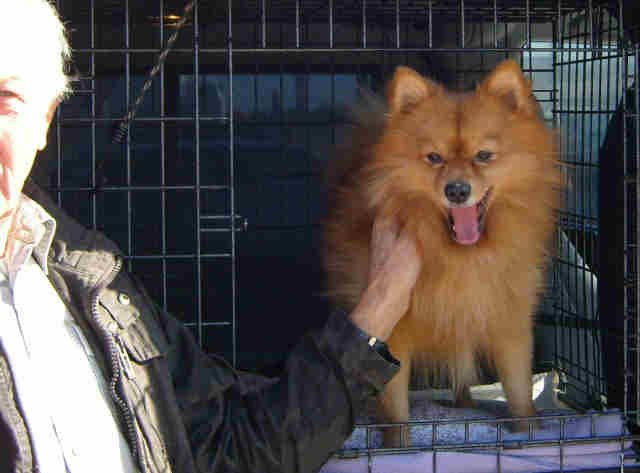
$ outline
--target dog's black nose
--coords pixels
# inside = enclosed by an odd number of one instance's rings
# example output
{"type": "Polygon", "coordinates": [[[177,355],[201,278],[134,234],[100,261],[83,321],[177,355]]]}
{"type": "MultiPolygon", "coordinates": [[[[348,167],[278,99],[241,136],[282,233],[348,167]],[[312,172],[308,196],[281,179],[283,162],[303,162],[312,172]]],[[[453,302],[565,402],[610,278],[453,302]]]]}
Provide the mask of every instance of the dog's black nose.
{"type": "Polygon", "coordinates": [[[449,201],[455,204],[461,204],[465,202],[469,197],[471,193],[471,188],[470,184],[464,181],[453,181],[446,184],[444,191],[446,196],[449,201]]]}

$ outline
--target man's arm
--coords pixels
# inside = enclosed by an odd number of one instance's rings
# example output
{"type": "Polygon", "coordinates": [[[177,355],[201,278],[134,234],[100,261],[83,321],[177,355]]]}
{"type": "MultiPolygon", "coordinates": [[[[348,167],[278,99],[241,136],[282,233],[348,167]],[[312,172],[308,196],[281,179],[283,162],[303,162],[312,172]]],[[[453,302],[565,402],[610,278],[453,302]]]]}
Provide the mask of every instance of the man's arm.
{"type": "Polygon", "coordinates": [[[365,401],[378,393],[398,369],[398,365],[382,356],[368,345],[366,336],[341,312],[332,314],[324,328],[303,338],[288,357],[282,377],[276,380],[257,379],[240,375],[220,359],[208,356],[201,352],[188,330],[175,320],[167,317],[163,322],[171,344],[175,349],[170,352],[170,366],[174,376],[177,395],[198,468],[208,472],[314,472],[340,447],[352,431],[355,420],[365,401]]]}
{"type": "Polygon", "coordinates": [[[169,316],[162,316],[162,322],[171,347],[168,360],[180,406],[198,467],[203,471],[219,472],[315,472],[339,448],[350,434],[365,401],[378,394],[399,368],[397,362],[373,349],[369,343],[371,335],[384,341],[408,307],[411,291],[420,269],[414,244],[405,236],[398,237],[395,226],[378,222],[374,228],[369,285],[356,309],[349,315],[339,312],[332,314],[324,328],[303,338],[289,356],[282,378],[250,386],[249,378],[238,374],[221,359],[205,355],[198,347],[188,330],[169,316]]]}

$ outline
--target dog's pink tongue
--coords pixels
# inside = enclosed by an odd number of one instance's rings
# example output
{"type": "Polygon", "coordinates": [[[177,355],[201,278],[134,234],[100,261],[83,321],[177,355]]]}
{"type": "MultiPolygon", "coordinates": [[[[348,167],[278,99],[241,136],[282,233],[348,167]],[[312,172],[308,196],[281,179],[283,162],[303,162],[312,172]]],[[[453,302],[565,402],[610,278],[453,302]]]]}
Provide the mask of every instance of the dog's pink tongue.
{"type": "Polygon", "coordinates": [[[453,229],[456,235],[457,242],[464,245],[471,245],[476,243],[480,239],[480,234],[478,220],[477,205],[473,205],[468,207],[456,207],[450,209],[454,224],[453,225],[453,229]]]}

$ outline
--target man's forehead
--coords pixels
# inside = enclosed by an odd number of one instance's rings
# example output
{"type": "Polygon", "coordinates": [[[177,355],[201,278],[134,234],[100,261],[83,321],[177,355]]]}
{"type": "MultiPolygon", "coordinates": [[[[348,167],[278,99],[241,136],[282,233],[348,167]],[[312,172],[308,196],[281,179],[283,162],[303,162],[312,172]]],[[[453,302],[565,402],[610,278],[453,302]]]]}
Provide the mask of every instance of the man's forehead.
{"type": "Polygon", "coordinates": [[[51,54],[45,44],[37,45],[38,41],[25,39],[25,34],[11,37],[5,32],[0,31],[0,77],[4,78],[11,77],[19,77],[26,79],[33,75],[37,76],[39,71],[44,67],[44,63],[52,61],[47,56],[51,54]]]}

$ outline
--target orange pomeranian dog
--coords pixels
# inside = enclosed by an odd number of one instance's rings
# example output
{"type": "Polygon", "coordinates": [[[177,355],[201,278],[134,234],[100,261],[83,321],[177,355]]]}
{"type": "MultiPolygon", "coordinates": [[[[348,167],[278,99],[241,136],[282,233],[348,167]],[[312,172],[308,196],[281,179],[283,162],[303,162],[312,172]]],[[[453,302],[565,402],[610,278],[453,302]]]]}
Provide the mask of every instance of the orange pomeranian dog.
{"type": "MultiPolygon", "coordinates": [[[[382,417],[389,422],[407,422],[409,413],[408,390],[412,369],[421,379],[448,379],[458,403],[470,402],[469,386],[478,381],[478,366],[491,366],[503,384],[512,416],[520,417],[536,415],[532,400],[532,320],[543,280],[560,195],[561,173],[558,167],[556,135],[543,122],[529,83],[515,61],[501,63],[472,93],[453,93],[406,67],[399,67],[386,89],[386,107],[376,112],[366,111],[345,153],[335,162],[329,216],[325,226],[325,262],[328,275],[328,290],[333,302],[352,310],[367,284],[371,230],[376,215],[391,216],[414,236],[423,265],[408,311],[396,326],[388,342],[390,350],[401,362],[401,370],[386,387],[380,401],[382,417]]],[[[385,433],[385,446],[408,444],[408,432],[395,429],[385,433]]],[[[525,422],[516,423],[517,429],[529,424],[525,422]]]]}

